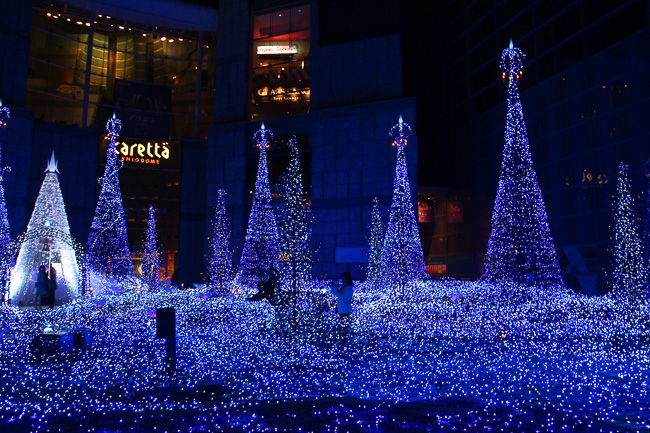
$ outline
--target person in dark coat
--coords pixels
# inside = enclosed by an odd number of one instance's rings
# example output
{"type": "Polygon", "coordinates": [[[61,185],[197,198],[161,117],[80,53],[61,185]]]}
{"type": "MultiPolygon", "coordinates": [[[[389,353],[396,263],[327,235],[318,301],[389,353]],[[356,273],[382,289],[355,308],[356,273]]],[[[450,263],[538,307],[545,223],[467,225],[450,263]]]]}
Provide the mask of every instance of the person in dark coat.
{"type": "Polygon", "coordinates": [[[39,271],[37,275],[37,279],[35,283],[34,290],[35,299],[34,300],[35,309],[41,311],[42,311],[42,299],[47,293],[47,275],[46,270],[44,265],[39,266],[39,271]]]}
{"type": "Polygon", "coordinates": [[[57,289],[56,272],[53,266],[50,267],[50,272],[47,284],[47,290],[50,309],[53,309],[55,302],[55,293],[57,289]]]}
{"type": "Polygon", "coordinates": [[[267,299],[270,304],[274,306],[276,305],[275,295],[275,291],[277,284],[277,274],[272,266],[268,271],[265,272],[262,280],[257,283],[258,292],[252,296],[246,299],[249,301],[255,302],[267,299]]]}

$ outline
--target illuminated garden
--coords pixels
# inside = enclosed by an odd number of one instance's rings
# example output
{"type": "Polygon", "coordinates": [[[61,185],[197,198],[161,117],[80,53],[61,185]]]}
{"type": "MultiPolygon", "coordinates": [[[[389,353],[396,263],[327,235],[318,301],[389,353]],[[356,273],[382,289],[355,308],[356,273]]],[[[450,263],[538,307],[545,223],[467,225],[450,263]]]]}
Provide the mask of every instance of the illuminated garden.
{"type": "MultiPolygon", "coordinates": [[[[508,88],[505,144],[483,274],[479,280],[433,279],[426,274],[405,159],[411,127],[401,118],[389,133],[397,156],[392,202],[385,227],[376,200],[372,217],[366,281],[355,281],[350,317],[337,313],[337,281],[312,278],[311,209],[306,205],[296,141],[291,142],[291,161],[280,186],[272,194],[265,155],[274,135],[263,124],[254,137],[260,155],[252,208],[239,266],[234,267],[224,190],[219,191],[210,241],[208,282],[189,289],[161,281],[155,209],[150,207],[141,277],[133,275],[119,181],[120,164],[114,147],[122,124],[114,114],[106,128],[111,143],[90,236],[84,247],[71,237],[58,180],[57,162],[52,155],[26,233],[11,240],[0,172],[0,238],[3,300],[0,310],[0,423],[10,431],[184,432],[203,431],[279,432],[476,431],[533,432],[559,431],[632,432],[650,430],[650,304],[648,294],[648,251],[644,251],[624,162],[621,166],[613,206],[611,292],[605,296],[588,297],[564,287],[542,195],[533,166],[518,88],[524,54],[512,45],[502,53],[501,65],[508,88]],[[31,309],[38,265],[56,263],[56,309],[31,309]],[[265,282],[271,282],[272,292],[262,293],[265,282]]],[[[1,108],[2,129],[11,127],[8,108],[1,108]]]]}

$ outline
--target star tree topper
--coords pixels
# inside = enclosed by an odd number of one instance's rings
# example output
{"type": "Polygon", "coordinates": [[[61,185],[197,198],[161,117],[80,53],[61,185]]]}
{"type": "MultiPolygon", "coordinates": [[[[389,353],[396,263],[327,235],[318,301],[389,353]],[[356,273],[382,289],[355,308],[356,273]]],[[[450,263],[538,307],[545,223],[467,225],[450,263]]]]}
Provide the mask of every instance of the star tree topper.
{"type": "Polygon", "coordinates": [[[507,74],[508,80],[517,79],[523,74],[523,60],[526,56],[519,47],[514,47],[512,39],[510,39],[509,47],[502,52],[500,64],[500,68],[504,69],[503,76],[504,80],[507,74]]]}
{"type": "Polygon", "coordinates": [[[273,139],[273,133],[269,130],[266,129],[264,123],[261,124],[261,129],[256,132],[253,137],[257,144],[257,146],[262,152],[269,148],[271,140],[273,139]]]}
{"type": "Polygon", "coordinates": [[[402,116],[400,115],[398,124],[394,125],[391,129],[389,133],[394,138],[392,145],[399,148],[403,148],[407,145],[407,140],[411,132],[411,127],[407,123],[403,122],[402,116]]]}

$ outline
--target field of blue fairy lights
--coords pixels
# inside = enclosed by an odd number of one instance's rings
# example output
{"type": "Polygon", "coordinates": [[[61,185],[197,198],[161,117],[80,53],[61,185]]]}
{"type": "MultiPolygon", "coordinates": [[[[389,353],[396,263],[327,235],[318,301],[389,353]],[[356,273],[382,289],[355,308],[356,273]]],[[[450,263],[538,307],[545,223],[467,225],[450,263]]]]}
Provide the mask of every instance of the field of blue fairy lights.
{"type": "Polygon", "coordinates": [[[294,330],[279,319],[287,307],[246,301],[246,288],[232,284],[230,296],[220,297],[205,289],[153,293],[143,289],[137,279],[124,283],[125,293],[88,297],[53,310],[37,312],[4,305],[1,310],[0,369],[1,421],[15,431],[299,431],[542,431],[643,431],[649,428],[649,304],[622,305],[606,297],[590,298],[557,289],[440,280],[417,283],[401,297],[357,284],[351,333],[346,346],[340,344],[333,298],[325,281],[304,288],[297,304],[297,326],[294,330]],[[92,347],[85,353],[61,352],[37,363],[29,350],[34,334],[45,331],[92,330],[92,347]],[[164,340],[156,338],[156,306],[175,306],[177,322],[177,368],[174,375],[166,374],[164,340]]]}

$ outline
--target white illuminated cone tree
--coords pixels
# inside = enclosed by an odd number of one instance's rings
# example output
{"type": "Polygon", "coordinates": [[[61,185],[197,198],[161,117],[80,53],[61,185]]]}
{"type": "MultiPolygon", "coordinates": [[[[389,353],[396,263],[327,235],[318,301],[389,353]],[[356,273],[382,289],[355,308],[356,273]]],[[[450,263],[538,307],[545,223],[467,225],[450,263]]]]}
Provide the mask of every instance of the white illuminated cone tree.
{"type": "Polygon", "coordinates": [[[39,266],[51,263],[57,272],[57,281],[59,285],[56,295],[57,303],[65,302],[78,296],[78,280],[79,270],[70,232],[67,216],[58,178],[58,168],[53,152],[47,166],[45,178],[43,182],[18,255],[17,261],[11,276],[10,295],[13,303],[20,303],[24,305],[33,300],[34,284],[39,266]]]}

